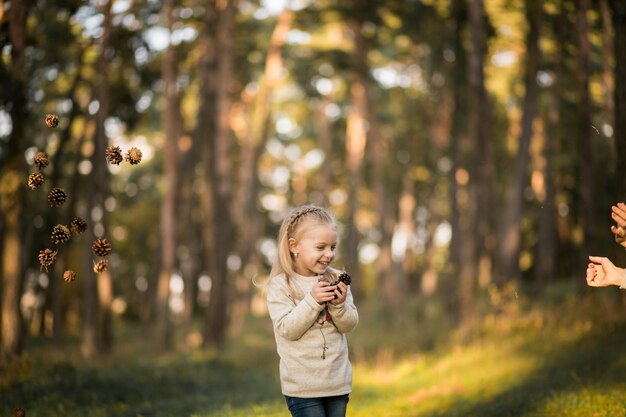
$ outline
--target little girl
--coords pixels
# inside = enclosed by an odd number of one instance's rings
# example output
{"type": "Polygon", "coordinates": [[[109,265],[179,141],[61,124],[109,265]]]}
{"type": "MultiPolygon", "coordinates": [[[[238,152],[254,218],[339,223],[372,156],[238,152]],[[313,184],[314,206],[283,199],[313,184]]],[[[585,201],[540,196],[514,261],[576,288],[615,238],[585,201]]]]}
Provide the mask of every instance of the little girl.
{"type": "Polygon", "coordinates": [[[334,258],[337,245],[337,226],[334,217],[326,210],[316,206],[307,205],[296,208],[284,220],[279,231],[277,256],[271,271],[268,286],[267,304],[273,324],[280,364],[281,388],[292,417],[345,417],[352,382],[352,369],[348,357],[348,348],[345,334],[353,329],[358,322],[358,315],[349,286],[334,278],[341,272],[329,266],[334,258]]]}

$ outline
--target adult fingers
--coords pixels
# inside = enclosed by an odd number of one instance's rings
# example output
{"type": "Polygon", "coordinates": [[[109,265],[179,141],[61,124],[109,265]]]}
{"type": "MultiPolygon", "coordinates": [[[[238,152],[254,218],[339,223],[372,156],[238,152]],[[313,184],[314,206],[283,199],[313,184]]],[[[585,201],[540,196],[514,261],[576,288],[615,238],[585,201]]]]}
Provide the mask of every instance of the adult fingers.
{"type": "Polygon", "coordinates": [[[603,260],[607,259],[606,257],[594,256],[589,256],[589,260],[595,264],[600,264],[604,261],[603,260]]]}

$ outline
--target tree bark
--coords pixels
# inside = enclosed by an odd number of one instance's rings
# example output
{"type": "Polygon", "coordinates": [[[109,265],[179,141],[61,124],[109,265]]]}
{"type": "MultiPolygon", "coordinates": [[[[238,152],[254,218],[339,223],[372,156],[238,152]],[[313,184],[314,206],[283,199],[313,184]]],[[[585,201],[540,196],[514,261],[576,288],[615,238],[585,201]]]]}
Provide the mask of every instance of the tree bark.
{"type": "Polygon", "coordinates": [[[467,86],[465,81],[467,73],[467,55],[463,45],[463,34],[467,24],[467,7],[466,0],[454,0],[451,9],[453,29],[452,43],[454,50],[455,58],[452,71],[452,84],[454,108],[452,119],[450,145],[451,163],[450,186],[451,204],[450,222],[452,233],[449,252],[450,263],[457,272],[461,264],[461,253],[462,231],[460,226],[461,200],[461,185],[459,181],[462,167],[462,145],[465,141],[464,137],[467,108],[467,86]]]}
{"type": "Polygon", "coordinates": [[[288,33],[292,25],[294,14],[292,10],[285,8],[280,14],[271,36],[263,74],[259,82],[259,90],[255,97],[251,98],[246,128],[238,135],[242,145],[242,151],[239,175],[240,181],[237,203],[235,207],[238,235],[237,247],[241,262],[243,274],[239,274],[236,279],[235,293],[233,301],[230,330],[232,334],[237,334],[241,330],[245,317],[248,312],[252,294],[251,280],[257,274],[261,260],[256,249],[256,244],[260,236],[263,224],[257,204],[259,187],[258,165],[265,141],[269,133],[271,124],[272,98],[273,92],[284,68],[281,53],[288,33]]]}
{"type": "MultiPolygon", "coordinates": [[[[92,243],[97,238],[106,237],[97,232],[97,228],[101,228],[105,233],[107,229],[107,217],[104,205],[108,188],[108,172],[104,158],[107,139],[104,125],[110,110],[110,100],[109,93],[110,85],[108,77],[111,48],[110,42],[112,17],[111,13],[112,1],[107,1],[102,7],[101,13],[104,15],[103,32],[99,42],[99,56],[98,65],[99,79],[96,88],[96,95],[99,104],[99,108],[95,118],[94,148],[91,156],[93,189],[88,198],[89,213],[100,212],[101,218],[91,218],[91,223],[88,234],[92,243]]],[[[108,354],[112,348],[112,339],[111,306],[113,294],[112,278],[109,271],[103,271],[96,276],[92,268],[87,267],[84,272],[85,278],[84,293],[84,330],[82,348],[82,352],[85,357],[92,357],[96,354],[108,354]]],[[[87,245],[88,257],[92,259],[91,245],[87,245]]]]}
{"type": "MultiPolygon", "coordinates": [[[[348,179],[348,193],[346,223],[346,237],[345,266],[351,275],[358,276],[359,272],[358,265],[358,247],[360,238],[356,222],[357,207],[359,202],[358,192],[362,182],[362,172],[364,152],[366,141],[364,106],[364,87],[358,80],[351,85],[352,107],[347,119],[346,144],[348,179]]],[[[358,279],[354,279],[351,285],[351,290],[357,298],[363,295],[363,290],[358,279]]]]}
{"type": "Polygon", "coordinates": [[[470,163],[467,170],[469,181],[467,186],[466,195],[460,202],[460,220],[461,238],[463,243],[460,255],[459,282],[458,286],[459,314],[464,329],[468,329],[473,320],[474,312],[474,295],[479,269],[478,259],[481,253],[485,212],[481,212],[485,195],[485,177],[482,171],[484,166],[486,149],[485,144],[486,115],[488,106],[484,81],[484,61],[487,50],[486,39],[486,16],[482,0],[468,0],[470,38],[470,47],[468,55],[468,70],[469,90],[468,141],[475,153],[469,157],[470,163]]]}
{"type": "Polygon", "coordinates": [[[529,175],[530,145],[533,134],[533,126],[537,113],[537,104],[538,86],[536,78],[539,67],[540,52],[539,45],[542,10],[542,4],[533,0],[526,0],[526,21],[528,25],[528,30],[526,36],[526,61],[523,81],[524,79],[525,94],[522,107],[521,130],[513,172],[512,183],[507,189],[505,215],[500,227],[499,250],[499,260],[496,275],[496,281],[500,284],[511,281],[519,281],[521,277],[521,272],[519,268],[519,258],[521,250],[521,228],[524,198],[524,189],[528,186],[529,175]]]}
{"type": "MultiPolygon", "coordinates": [[[[164,191],[160,222],[161,230],[161,262],[157,288],[157,321],[158,335],[161,347],[167,350],[171,348],[173,342],[172,327],[169,310],[170,280],[176,266],[176,203],[178,195],[178,142],[182,132],[182,122],[180,112],[180,97],[177,86],[178,58],[176,47],[170,42],[165,51],[162,64],[164,87],[165,112],[164,117],[165,144],[164,169],[166,186],[164,191]]],[[[172,33],[175,20],[174,13],[175,9],[174,0],[165,0],[163,7],[163,12],[168,29],[172,33]]]]}
{"type": "Polygon", "coordinates": [[[7,147],[7,157],[0,170],[0,211],[2,218],[2,274],[0,322],[0,366],[9,363],[21,353],[23,341],[22,334],[22,320],[20,310],[23,269],[21,264],[22,254],[22,225],[21,218],[24,202],[23,190],[24,178],[23,146],[26,141],[25,132],[25,123],[27,119],[26,94],[27,83],[26,74],[26,22],[29,11],[28,2],[12,2],[8,24],[11,47],[11,59],[9,67],[9,75],[12,81],[10,88],[11,103],[10,114],[13,127],[7,147]]]}
{"type": "Polygon", "coordinates": [[[205,319],[203,331],[203,346],[221,347],[225,341],[228,318],[229,292],[227,260],[234,246],[233,227],[231,215],[232,195],[230,184],[231,168],[229,114],[231,99],[230,87],[233,68],[233,36],[237,6],[237,0],[228,0],[219,11],[215,35],[217,43],[220,47],[219,59],[214,62],[216,66],[214,82],[215,102],[214,107],[215,115],[204,115],[215,118],[215,127],[214,136],[208,138],[209,153],[210,158],[207,162],[212,208],[212,216],[208,234],[210,238],[212,254],[209,268],[212,282],[209,304],[205,312],[205,319]]]}
{"type": "Polygon", "coordinates": [[[614,94],[614,99],[615,111],[614,115],[615,125],[614,133],[618,154],[617,182],[620,187],[618,196],[623,199],[626,194],[626,159],[626,2],[619,0],[611,0],[612,13],[613,19],[613,27],[615,32],[614,41],[614,49],[615,67],[613,79],[615,83],[614,94]]]}
{"type": "MultiPolygon", "coordinates": [[[[578,132],[578,146],[580,159],[578,163],[581,177],[580,182],[580,187],[582,212],[580,214],[584,232],[584,252],[588,254],[596,253],[595,227],[596,222],[595,209],[595,175],[593,163],[594,154],[591,140],[592,136],[591,107],[589,90],[590,76],[590,70],[589,66],[591,47],[589,39],[589,26],[587,16],[590,5],[590,0],[577,0],[578,66],[577,70],[578,104],[577,112],[578,132]]],[[[582,269],[587,260],[583,260],[582,269]]]]}

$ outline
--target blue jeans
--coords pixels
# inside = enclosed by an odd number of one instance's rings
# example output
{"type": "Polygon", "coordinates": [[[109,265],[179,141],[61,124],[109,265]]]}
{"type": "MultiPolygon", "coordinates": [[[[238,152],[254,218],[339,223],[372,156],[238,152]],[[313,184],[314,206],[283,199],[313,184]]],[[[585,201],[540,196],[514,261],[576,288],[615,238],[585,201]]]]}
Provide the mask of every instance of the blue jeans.
{"type": "Polygon", "coordinates": [[[288,407],[292,417],[345,417],[347,406],[349,399],[349,394],[329,397],[309,398],[302,398],[285,396],[288,407]]]}

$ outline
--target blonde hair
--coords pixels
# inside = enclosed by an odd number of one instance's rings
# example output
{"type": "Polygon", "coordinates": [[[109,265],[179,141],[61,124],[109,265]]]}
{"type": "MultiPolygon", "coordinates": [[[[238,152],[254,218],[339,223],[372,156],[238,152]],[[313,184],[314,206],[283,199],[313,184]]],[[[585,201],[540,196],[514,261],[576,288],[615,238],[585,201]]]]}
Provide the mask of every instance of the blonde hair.
{"type": "MultiPolygon", "coordinates": [[[[284,273],[287,283],[293,294],[293,289],[290,282],[290,277],[295,274],[294,266],[294,257],[289,248],[289,239],[293,238],[297,239],[303,229],[302,225],[306,223],[313,222],[326,225],[336,229],[337,223],[333,215],[328,211],[322,207],[311,205],[305,205],[294,208],[284,219],[279,230],[277,240],[277,254],[272,267],[267,284],[276,276],[284,273]]],[[[324,275],[336,275],[339,271],[333,268],[329,267],[324,275]]]]}

